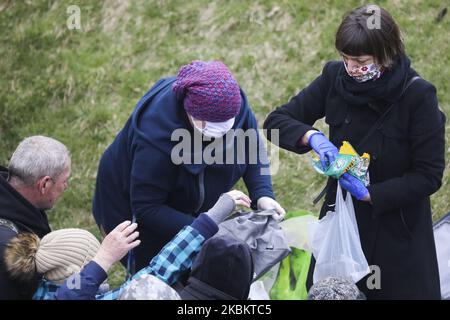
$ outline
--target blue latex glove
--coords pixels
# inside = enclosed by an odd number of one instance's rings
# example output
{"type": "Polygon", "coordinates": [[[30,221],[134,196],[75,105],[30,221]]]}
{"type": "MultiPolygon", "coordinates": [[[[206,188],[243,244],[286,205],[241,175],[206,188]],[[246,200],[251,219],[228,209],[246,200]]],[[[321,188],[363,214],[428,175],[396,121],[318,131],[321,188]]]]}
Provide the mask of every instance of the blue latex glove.
{"type": "Polygon", "coordinates": [[[339,180],[340,186],[349,192],[353,195],[353,196],[359,200],[363,200],[369,193],[368,190],[360,180],[353,176],[348,173],[344,173],[339,180]]]}
{"type": "Polygon", "coordinates": [[[338,153],[338,149],[328,140],[322,132],[317,132],[312,134],[309,138],[308,144],[310,145],[315,152],[319,155],[321,162],[324,171],[335,159],[338,153]]]}

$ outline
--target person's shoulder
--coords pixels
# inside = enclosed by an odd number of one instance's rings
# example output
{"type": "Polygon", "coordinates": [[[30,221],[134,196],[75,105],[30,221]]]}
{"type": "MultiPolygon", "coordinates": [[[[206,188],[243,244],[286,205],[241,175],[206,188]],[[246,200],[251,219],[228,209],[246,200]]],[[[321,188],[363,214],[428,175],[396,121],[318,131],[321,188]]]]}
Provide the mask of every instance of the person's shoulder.
{"type": "Polygon", "coordinates": [[[329,61],[324,65],[323,69],[322,74],[326,74],[328,76],[337,75],[337,74],[342,66],[342,62],[340,61],[335,61],[331,60],[333,61],[329,61]]]}
{"type": "Polygon", "coordinates": [[[429,108],[438,108],[437,94],[437,90],[435,86],[430,82],[424,79],[415,73],[414,75],[408,78],[410,82],[403,94],[402,100],[404,105],[413,112],[428,112],[432,109],[429,108]]]}
{"type": "Polygon", "coordinates": [[[409,78],[410,80],[416,77],[403,94],[403,100],[402,104],[406,106],[411,112],[421,119],[427,118],[431,119],[432,118],[436,121],[436,125],[445,125],[445,115],[440,108],[437,95],[437,89],[432,83],[421,77],[415,73],[409,78]]]}
{"type": "Polygon", "coordinates": [[[6,225],[2,224],[0,224],[0,246],[3,246],[9,243],[9,242],[13,237],[17,235],[17,232],[16,232],[10,227],[6,225]]]}
{"type": "Polygon", "coordinates": [[[412,81],[407,89],[409,94],[413,94],[415,96],[422,96],[426,94],[436,94],[436,87],[430,82],[425,79],[413,69],[411,69],[408,77],[408,81],[412,81]]]}
{"type": "Polygon", "coordinates": [[[158,97],[164,96],[165,91],[166,92],[170,92],[168,93],[173,94],[172,86],[176,80],[176,77],[163,77],[165,78],[161,78],[153,84],[143,96],[138,104],[141,107],[136,108],[134,112],[136,113],[137,112],[146,110],[150,110],[154,109],[154,105],[153,108],[147,108],[146,105],[149,99],[153,99],[154,97],[158,95],[158,97]]]}
{"type": "Polygon", "coordinates": [[[413,84],[411,84],[411,91],[415,93],[416,95],[429,94],[436,94],[436,87],[430,82],[420,77],[416,80],[415,80],[413,84]]]}
{"type": "Polygon", "coordinates": [[[3,261],[4,257],[5,251],[9,243],[17,234],[17,233],[7,226],[3,225],[0,225],[0,260],[1,258],[0,265],[0,269],[3,269],[4,267],[3,261]]]}
{"type": "MultiPolygon", "coordinates": [[[[156,89],[156,90],[162,87],[168,86],[172,84],[176,81],[176,77],[174,76],[167,76],[169,77],[164,77],[160,79],[155,83],[151,89],[156,89]]],[[[171,90],[171,85],[170,88],[171,90]]]]}
{"type": "Polygon", "coordinates": [[[340,61],[330,61],[326,62],[322,70],[321,76],[324,78],[326,82],[334,82],[338,74],[340,69],[342,66],[342,62],[340,61]]]}

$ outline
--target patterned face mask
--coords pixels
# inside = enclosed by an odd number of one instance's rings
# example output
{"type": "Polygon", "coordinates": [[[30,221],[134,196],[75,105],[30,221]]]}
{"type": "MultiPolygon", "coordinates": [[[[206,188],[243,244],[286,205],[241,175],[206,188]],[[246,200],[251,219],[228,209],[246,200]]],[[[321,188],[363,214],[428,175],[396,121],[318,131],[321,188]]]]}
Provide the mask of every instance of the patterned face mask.
{"type": "Polygon", "coordinates": [[[343,62],[346,70],[349,75],[350,76],[358,82],[365,82],[369,80],[374,80],[378,79],[381,75],[382,74],[381,70],[376,67],[374,63],[369,64],[358,68],[354,68],[352,71],[360,74],[357,76],[352,76],[348,69],[347,64],[344,60],[343,62]]]}

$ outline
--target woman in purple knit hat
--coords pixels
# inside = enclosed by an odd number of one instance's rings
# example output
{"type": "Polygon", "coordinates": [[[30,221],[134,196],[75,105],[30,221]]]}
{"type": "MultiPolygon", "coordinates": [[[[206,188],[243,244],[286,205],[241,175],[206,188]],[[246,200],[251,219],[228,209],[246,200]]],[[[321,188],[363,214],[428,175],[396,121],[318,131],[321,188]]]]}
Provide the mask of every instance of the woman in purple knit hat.
{"type": "Polygon", "coordinates": [[[178,76],[160,79],[140,100],[124,127],[104,153],[100,161],[93,204],[93,212],[96,222],[104,233],[108,233],[121,222],[135,217],[139,226],[141,245],[135,249],[135,271],[146,266],[152,257],[179,231],[201,213],[209,210],[223,193],[230,191],[239,179],[243,178],[248,190],[253,209],[276,209],[275,219],[282,219],[285,213],[284,209],[275,201],[266,153],[257,130],[257,122],[244,93],[226,66],[218,61],[207,62],[195,61],[179,69],[178,76]],[[243,133],[254,137],[254,141],[239,139],[238,135],[243,133]],[[180,141],[180,136],[190,138],[180,141]],[[211,162],[211,155],[216,161],[211,162]]]}

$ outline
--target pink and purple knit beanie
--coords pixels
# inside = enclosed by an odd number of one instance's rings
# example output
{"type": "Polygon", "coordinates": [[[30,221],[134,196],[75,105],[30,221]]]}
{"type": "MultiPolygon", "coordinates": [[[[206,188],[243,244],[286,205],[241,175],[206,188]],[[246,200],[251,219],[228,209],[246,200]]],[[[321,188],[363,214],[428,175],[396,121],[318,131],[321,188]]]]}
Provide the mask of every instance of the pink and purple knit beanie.
{"type": "Polygon", "coordinates": [[[179,100],[183,100],[184,107],[187,113],[199,120],[213,122],[223,122],[235,117],[239,113],[241,105],[241,98],[239,85],[225,65],[219,61],[212,61],[208,62],[200,61],[194,61],[189,64],[181,67],[173,85],[173,90],[179,100]]]}

